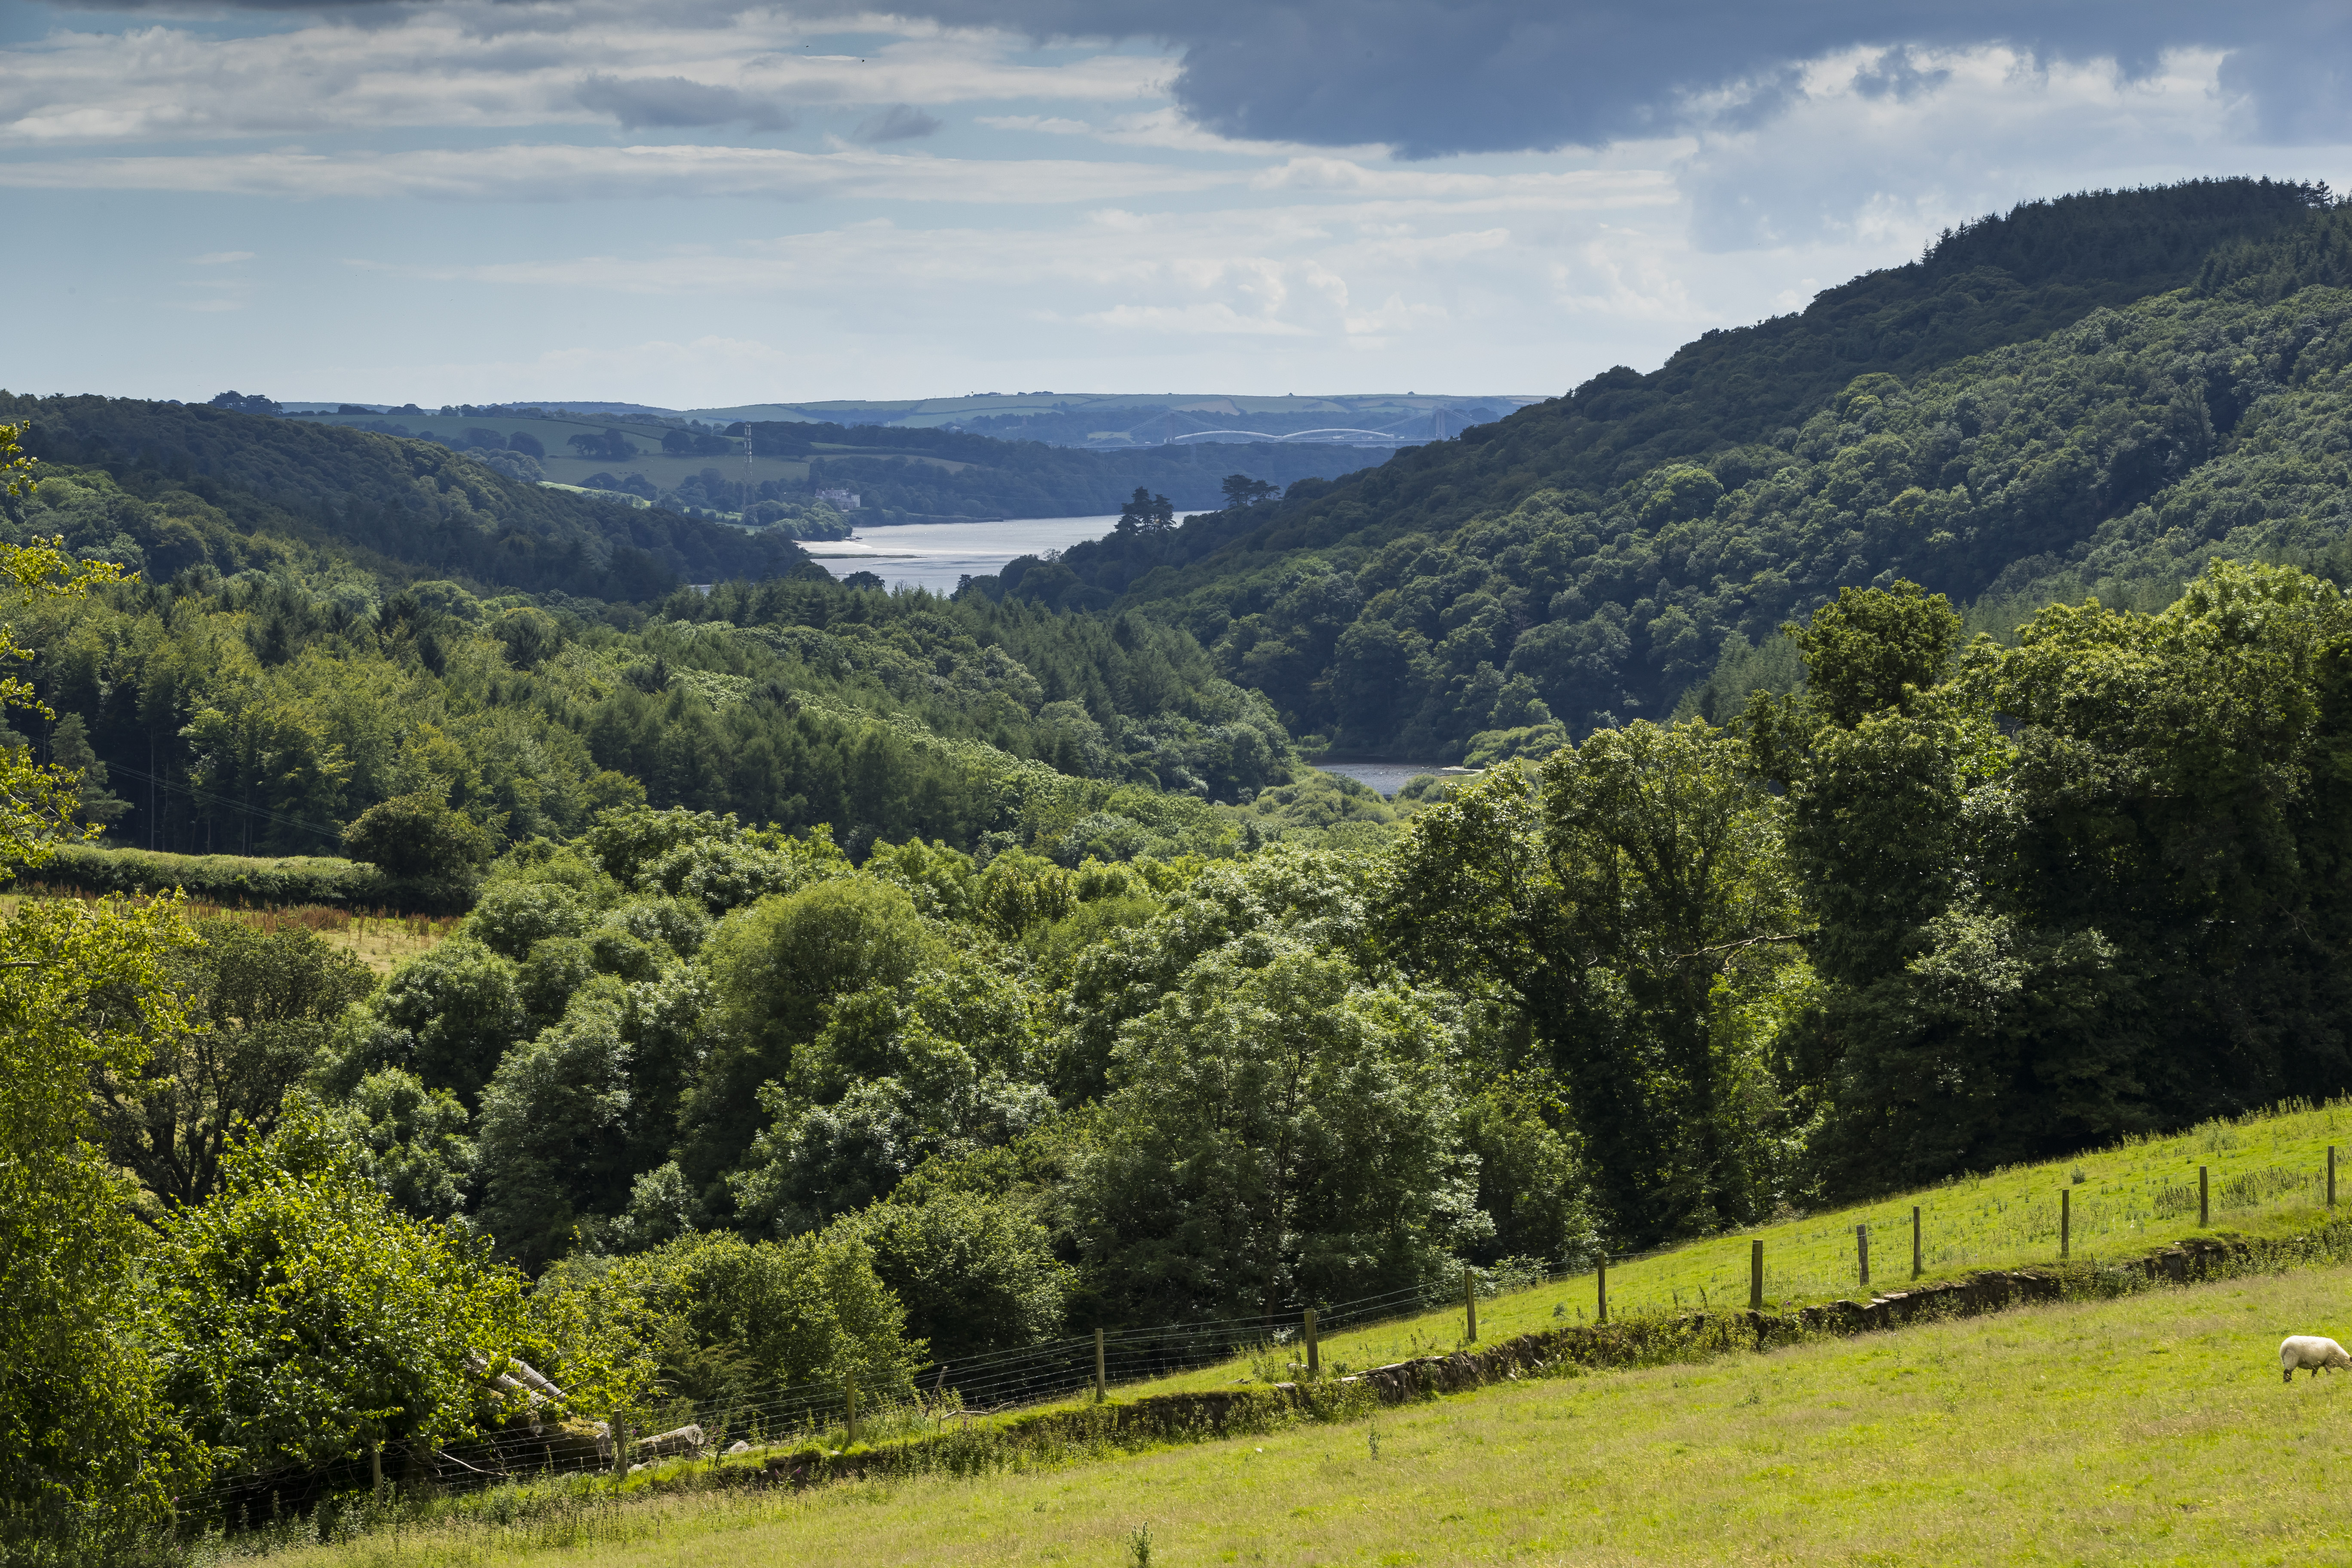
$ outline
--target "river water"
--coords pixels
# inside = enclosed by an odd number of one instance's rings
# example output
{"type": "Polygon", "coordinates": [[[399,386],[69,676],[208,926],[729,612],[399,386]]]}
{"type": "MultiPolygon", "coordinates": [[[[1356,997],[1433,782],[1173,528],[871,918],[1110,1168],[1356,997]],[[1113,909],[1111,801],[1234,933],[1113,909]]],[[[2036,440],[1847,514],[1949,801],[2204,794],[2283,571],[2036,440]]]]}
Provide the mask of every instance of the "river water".
{"type": "Polygon", "coordinates": [[[1100,516],[1007,520],[962,523],[907,524],[856,531],[849,540],[810,542],[803,548],[838,578],[860,570],[873,571],[888,585],[921,586],[936,593],[953,593],[961,577],[994,574],[1013,558],[1061,549],[1109,533],[1118,521],[1118,513],[1100,516]]]}
{"type": "Polygon", "coordinates": [[[1383,796],[1392,796],[1409,779],[1424,774],[1437,773],[1447,765],[1442,763],[1374,762],[1370,763],[1327,763],[1316,764],[1320,770],[1352,778],[1370,786],[1383,796]]]}
{"type": "MultiPolygon", "coordinates": [[[[847,541],[811,542],[804,548],[838,578],[860,570],[873,571],[889,586],[920,586],[940,594],[953,593],[961,577],[994,574],[1013,558],[1063,549],[1109,533],[1118,521],[1118,513],[1099,516],[1019,519],[976,522],[898,525],[856,531],[847,541]]],[[[1325,770],[1360,780],[1387,797],[1412,777],[1439,771],[1443,763],[1381,762],[1323,763],[1325,770]]]]}

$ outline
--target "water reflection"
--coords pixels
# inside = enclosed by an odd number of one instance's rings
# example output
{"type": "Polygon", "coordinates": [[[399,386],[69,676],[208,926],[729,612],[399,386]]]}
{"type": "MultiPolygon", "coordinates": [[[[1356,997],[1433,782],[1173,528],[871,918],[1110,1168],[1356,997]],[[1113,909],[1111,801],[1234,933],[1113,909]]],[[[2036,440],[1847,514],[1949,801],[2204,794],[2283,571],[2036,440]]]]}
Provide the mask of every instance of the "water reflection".
{"type": "Polygon", "coordinates": [[[1118,521],[1118,513],[1099,516],[1006,520],[957,523],[913,524],[861,529],[846,541],[812,542],[807,552],[838,578],[860,570],[873,571],[892,587],[901,584],[951,594],[961,577],[995,574],[1014,557],[1059,550],[1108,534],[1118,521]]]}

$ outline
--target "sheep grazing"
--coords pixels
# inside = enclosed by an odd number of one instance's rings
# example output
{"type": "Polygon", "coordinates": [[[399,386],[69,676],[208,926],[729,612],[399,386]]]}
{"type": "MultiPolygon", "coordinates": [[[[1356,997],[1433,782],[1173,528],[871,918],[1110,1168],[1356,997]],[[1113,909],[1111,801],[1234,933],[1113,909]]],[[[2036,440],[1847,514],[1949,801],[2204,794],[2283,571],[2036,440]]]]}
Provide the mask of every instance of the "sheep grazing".
{"type": "Polygon", "coordinates": [[[2352,1370],[2352,1356],[2332,1338],[2297,1335],[2287,1338],[2281,1342],[2280,1352],[2284,1381],[2291,1384],[2294,1372],[2299,1368],[2308,1368],[2315,1378],[2321,1368],[2352,1370]]]}

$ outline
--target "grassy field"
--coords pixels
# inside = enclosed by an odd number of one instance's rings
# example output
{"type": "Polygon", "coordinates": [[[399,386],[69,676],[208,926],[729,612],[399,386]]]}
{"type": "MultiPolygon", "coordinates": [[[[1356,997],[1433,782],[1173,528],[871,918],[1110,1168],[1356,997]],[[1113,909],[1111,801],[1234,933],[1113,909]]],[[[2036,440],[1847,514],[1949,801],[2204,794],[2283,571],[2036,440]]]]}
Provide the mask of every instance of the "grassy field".
{"type": "Polygon", "coordinates": [[[303,1568],[449,1568],[529,1563],[689,1568],[740,1563],[1138,1564],[1137,1531],[1149,1530],[1150,1565],[1362,1564],[1376,1568],[1526,1559],[1552,1563],[2289,1563],[2352,1558],[2352,1525],[2326,1496],[2352,1454],[2352,1377],[2280,1383],[2274,1344],[2286,1332],[2352,1333],[2352,1269],[2336,1268],[2014,1311],[1690,1366],[1533,1381],[1381,1413],[1367,1422],[1316,1426],[1026,1473],[842,1485],[807,1494],[693,1495],[525,1523],[433,1526],[273,1558],[303,1568]]]}
{"type": "MultiPolygon", "coordinates": [[[[387,975],[399,962],[430,950],[454,933],[459,922],[457,918],[359,913],[317,905],[269,910],[236,909],[192,898],[184,906],[190,921],[222,916],[268,931],[292,928],[309,929],[328,943],[358,957],[379,975],[387,975]]],[[[0,919],[13,916],[32,894],[0,894],[0,919]]]]}
{"type": "MultiPolygon", "coordinates": [[[[2135,1256],[2198,1233],[2198,1167],[2207,1167],[2211,1230],[2269,1236],[2310,1226],[2324,1214],[2326,1152],[2331,1143],[2345,1149],[2341,1196],[2352,1203],[2352,1104],[2340,1104],[2214,1123],[2065,1160],[1971,1176],[1880,1201],[1700,1241],[1610,1267],[1608,1283],[1612,1316],[1748,1306],[1751,1241],[1765,1242],[1767,1305],[1783,1307],[1871,1294],[1911,1283],[1911,1208],[1920,1207],[1923,1281],[2057,1259],[2062,1191],[2071,1194],[2071,1256],[2077,1259],[2135,1256]],[[1860,1285],[1855,1228],[1871,1228],[1872,1290],[1860,1285]]],[[[1321,1337],[1326,1366],[1352,1370],[1454,1349],[1464,1338],[1465,1313],[1452,1307],[1321,1337]]],[[[1485,1341],[1592,1318],[1597,1306],[1597,1279],[1589,1271],[1479,1303],[1479,1332],[1485,1341]]],[[[1228,1363],[1129,1388],[1135,1394],[1232,1384],[1249,1375],[1246,1364],[1228,1363]]]]}
{"type": "Polygon", "coordinates": [[[319,917],[310,927],[325,942],[355,954],[380,976],[388,974],[398,963],[430,950],[453,934],[459,921],[454,918],[354,914],[331,909],[306,909],[278,911],[217,911],[271,930],[276,922],[305,923],[304,917],[319,917]]]}

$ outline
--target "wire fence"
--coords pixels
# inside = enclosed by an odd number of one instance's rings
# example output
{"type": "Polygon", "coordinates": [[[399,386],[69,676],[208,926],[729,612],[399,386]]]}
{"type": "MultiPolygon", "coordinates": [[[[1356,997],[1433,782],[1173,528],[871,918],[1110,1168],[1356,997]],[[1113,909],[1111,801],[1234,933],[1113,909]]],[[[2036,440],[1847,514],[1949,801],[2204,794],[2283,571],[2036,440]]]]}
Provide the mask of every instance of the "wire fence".
{"type": "MultiPolygon", "coordinates": [[[[526,1422],[428,1450],[398,1449],[318,1467],[226,1478],[180,1499],[184,1512],[234,1530],[255,1528],[353,1491],[420,1482],[457,1492],[523,1481],[601,1473],[630,1464],[682,1457],[711,1458],[739,1442],[754,1448],[842,1448],[849,1444],[853,1409],[856,1439],[868,1443],[938,1434],[948,1427],[1086,1394],[1100,1387],[1130,1386],[1242,1358],[1254,1359],[1263,1373],[1289,1374],[1297,1365],[1306,1310],[1314,1305],[1318,1337],[1464,1303],[1464,1272],[1424,1283],[1335,1303],[1301,1303],[1270,1313],[1132,1328],[1106,1328],[1098,1341],[1091,1334],[924,1364],[908,1373],[819,1379],[714,1399],[656,1396],[634,1430],[614,1424],[599,1438],[585,1423],[526,1422]],[[691,1426],[701,1428],[698,1442],[660,1440],[691,1426]]],[[[1465,1272],[1481,1300],[1567,1278],[1569,1273],[1529,1266],[1465,1272]]]]}

